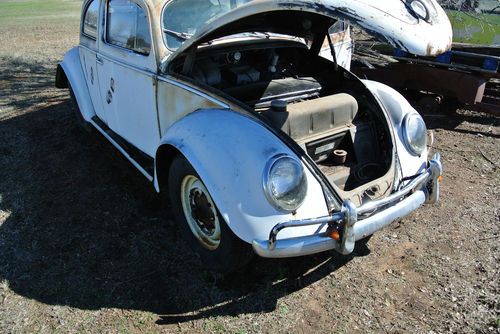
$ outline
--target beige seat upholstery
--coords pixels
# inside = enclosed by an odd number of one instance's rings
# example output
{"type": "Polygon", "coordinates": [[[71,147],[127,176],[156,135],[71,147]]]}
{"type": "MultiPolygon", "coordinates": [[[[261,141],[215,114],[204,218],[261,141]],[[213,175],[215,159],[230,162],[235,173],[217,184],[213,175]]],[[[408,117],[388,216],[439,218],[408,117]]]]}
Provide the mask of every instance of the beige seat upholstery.
{"type": "Polygon", "coordinates": [[[344,127],[352,122],[358,111],[358,104],[355,98],[348,94],[342,93],[296,103],[288,105],[286,111],[279,111],[269,110],[262,114],[267,118],[272,125],[281,129],[296,141],[301,141],[310,137],[314,137],[319,134],[344,127]]]}

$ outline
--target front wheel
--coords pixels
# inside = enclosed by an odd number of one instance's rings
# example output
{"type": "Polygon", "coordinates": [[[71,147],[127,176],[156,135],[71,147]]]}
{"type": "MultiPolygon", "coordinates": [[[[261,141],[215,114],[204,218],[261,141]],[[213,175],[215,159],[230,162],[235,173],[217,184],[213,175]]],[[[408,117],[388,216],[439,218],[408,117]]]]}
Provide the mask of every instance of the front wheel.
{"type": "Polygon", "coordinates": [[[179,223],[182,235],[191,248],[199,255],[203,265],[207,270],[222,273],[228,273],[236,270],[248,263],[254,254],[251,246],[240,239],[232,232],[221,215],[205,185],[190,163],[183,156],[179,156],[174,159],[169,172],[168,183],[169,194],[175,219],[179,223]]]}

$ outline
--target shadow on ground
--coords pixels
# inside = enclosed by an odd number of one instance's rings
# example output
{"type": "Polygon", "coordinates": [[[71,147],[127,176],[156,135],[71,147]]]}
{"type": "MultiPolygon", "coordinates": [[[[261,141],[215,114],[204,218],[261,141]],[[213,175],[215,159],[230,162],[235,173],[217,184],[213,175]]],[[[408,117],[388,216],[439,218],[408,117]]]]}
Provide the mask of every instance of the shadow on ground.
{"type": "Polygon", "coordinates": [[[485,125],[489,125],[493,127],[497,126],[500,118],[491,115],[458,109],[453,105],[443,104],[437,112],[424,114],[423,116],[429,129],[433,130],[438,129],[442,129],[464,134],[480,135],[485,137],[500,138],[500,135],[491,132],[475,131],[461,128],[460,125],[465,122],[474,124],[485,125]]]}
{"type": "Polygon", "coordinates": [[[17,58],[0,57],[0,106],[1,110],[0,119],[2,119],[6,111],[14,108],[25,111],[41,104],[53,104],[61,101],[61,96],[65,96],[64,92],[55,90],[54,83],[54,74],[55,64],[49,64],[32,60],[25,60],[17,58]]]}
{"type": "Polygon", "coordinates": [[[7,94],[2,98],[0,107],[11,110],[8,116],[0,114],[0,210],[0,219],[0,280],[5,281],[11,290],[22,296],[52,305],[65,305],[82,309],[118,308],[150,311],[161,315],[160,324],[175,323],[210,316],[273,311],[280,297],[319,280],[347,262],[352,258],[328,254],[283,261],[256,259],[244,270],[224,279],[216,277],[202,270],[199,261],[183,244],[161,198],[155,194],[152,186],[97,134],[87,134],[77,126],[70,103],[66,98],[45,101],[41,93],[53,89],[51,66],[36,68],[18,61],[10,66],[0,63],[5,71],[0,77],[7,94]],[[19,82],[18,78],[25,78],[26,84],[19,82]]]}
{"type": "MultiPolygon", "coordinates": [[[[18,62],[9,64],[4,61],[0,63],[0,84],[4,94],[0,99],[0,210],[0,222],[0,280],[5,281],[15,293],[50,305],[65,305],[82,309],[118,308],[149,311],[161,315],[158,324],[176,323],[211,316],[273,311],[280,297],[311,284],[332,273],[353,258],[330,253],[289,260],[266,260],[257,258],[242,271],[223,279],[210,275],[201,269],[199,261],[183,244],[163,202],[154,192],[152,186],[97,134],[86,134],[78,128],[65,92],[46,95],[53,87],[53,72],[50,66],[39,67],[18,62]],[[5,109],[10,110],[8,115],[3,114],[5,109]]],[[[434,126],[457,127],[458,121],[434,126]]],[[[485,121],[475,117],[469,121],[485,121]]]]}

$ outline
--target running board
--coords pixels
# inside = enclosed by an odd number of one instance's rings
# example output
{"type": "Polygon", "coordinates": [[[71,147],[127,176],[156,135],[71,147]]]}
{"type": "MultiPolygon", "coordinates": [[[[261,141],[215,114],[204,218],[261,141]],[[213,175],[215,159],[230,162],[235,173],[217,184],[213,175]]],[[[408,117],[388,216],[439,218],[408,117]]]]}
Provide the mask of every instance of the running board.
{"type": "Polygon", "coordinates": [[[89,122],[114,146],[152,183],[153,182],[154,166],[154,159],[150,157],[146,154],[128,142],[123,138],[112,130],[95,115],[89,122]]]}

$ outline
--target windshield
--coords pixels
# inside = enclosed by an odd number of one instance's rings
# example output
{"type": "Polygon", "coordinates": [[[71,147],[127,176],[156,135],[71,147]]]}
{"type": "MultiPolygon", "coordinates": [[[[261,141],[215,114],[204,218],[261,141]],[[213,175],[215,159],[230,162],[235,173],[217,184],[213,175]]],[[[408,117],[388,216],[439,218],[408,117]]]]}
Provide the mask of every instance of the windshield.
{"type": "Polygon", "coordinates": [[[167,46],[170,50],[175,50],[186,40],[196,33],[198,29],[209,21],[253,0],[171,0],[165,7],[163,14],[163,29],[167,46]]]}

